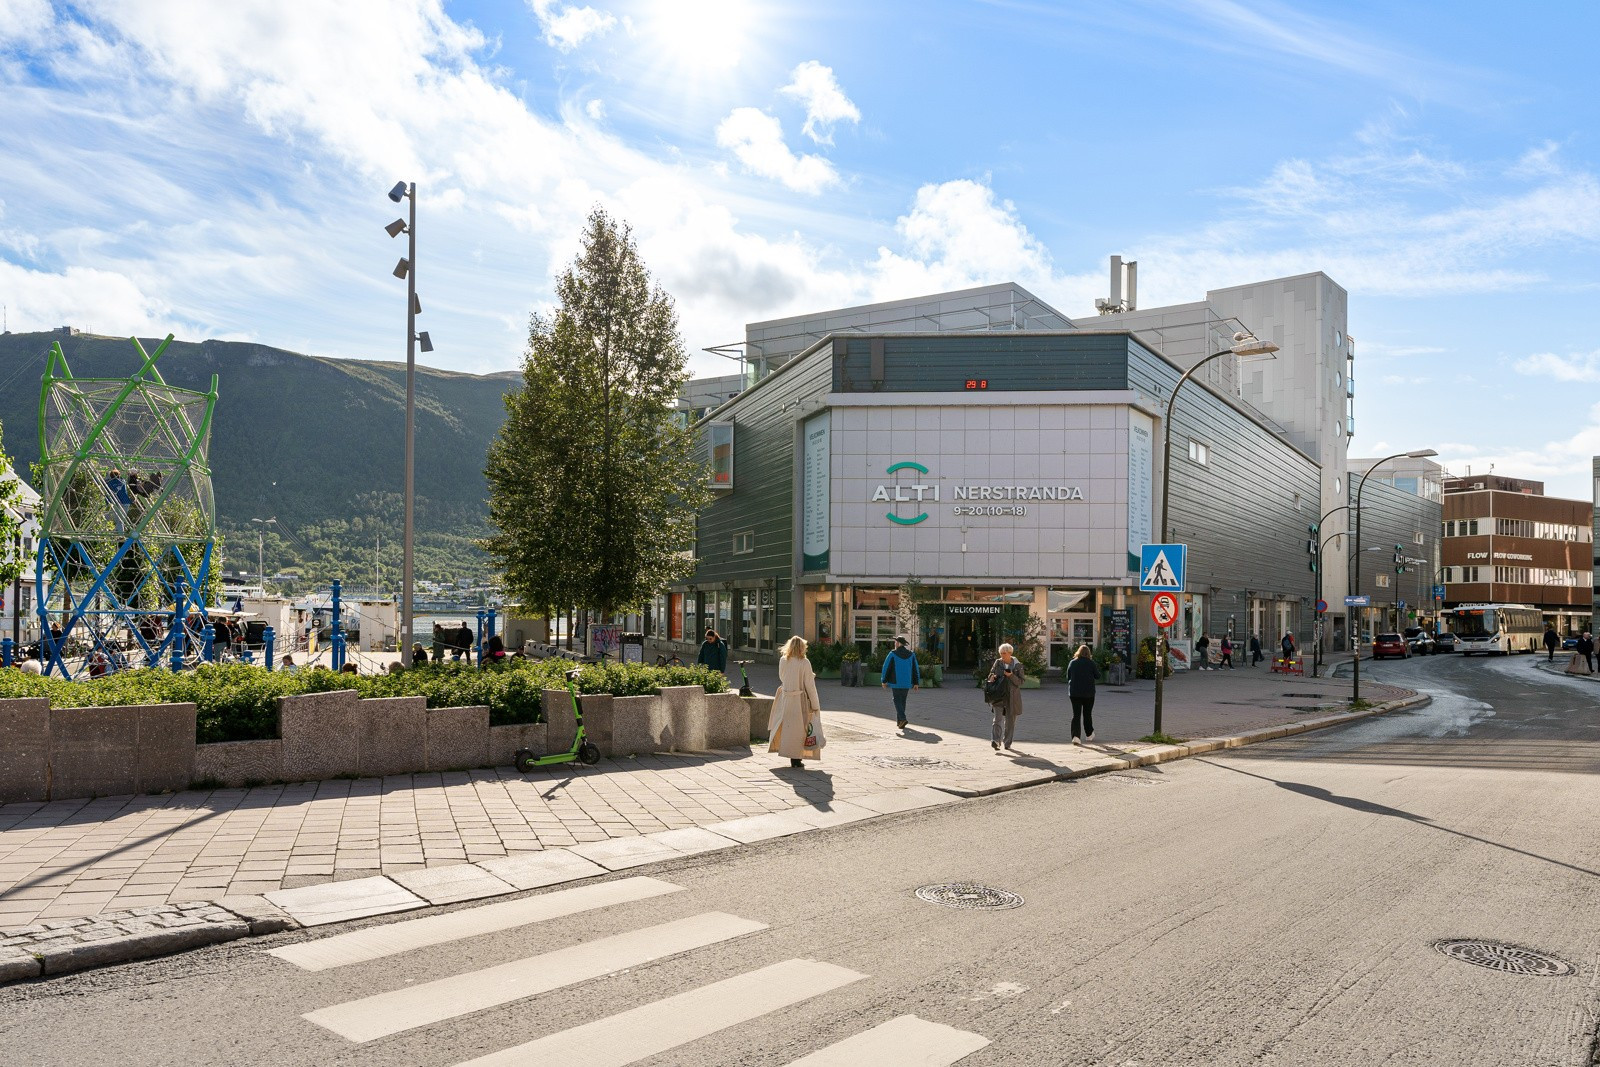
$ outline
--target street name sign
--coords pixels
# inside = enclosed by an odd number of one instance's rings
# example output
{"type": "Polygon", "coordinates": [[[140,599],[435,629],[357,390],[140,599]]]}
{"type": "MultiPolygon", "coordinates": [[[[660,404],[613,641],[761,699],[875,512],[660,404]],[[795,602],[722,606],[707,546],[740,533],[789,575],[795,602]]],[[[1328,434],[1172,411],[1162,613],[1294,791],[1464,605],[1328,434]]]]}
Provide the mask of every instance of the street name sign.
{"type": "Polygon", "coordinates": [[[1186,544],[1145,544],[1141,546],[1140,590],[1146,592],[1181,592],[1184,588],[1187,552],[1186,544]]]}
{"type": "Polygon", "coordinates": [[[1369,607],[1371,603],[1370,595],[1364,595],[1345,596],[1345,607],[1369,607]]]}
{"type": "Polygon", "coordinates": [[[1176,597],[1169,593],[1159,593],[1152,598],[1150,609],[1152,618],[1158,627],[1165,628],[1170,627],[1174,623],[1177,616],[1178,608],[1176,597]]]}

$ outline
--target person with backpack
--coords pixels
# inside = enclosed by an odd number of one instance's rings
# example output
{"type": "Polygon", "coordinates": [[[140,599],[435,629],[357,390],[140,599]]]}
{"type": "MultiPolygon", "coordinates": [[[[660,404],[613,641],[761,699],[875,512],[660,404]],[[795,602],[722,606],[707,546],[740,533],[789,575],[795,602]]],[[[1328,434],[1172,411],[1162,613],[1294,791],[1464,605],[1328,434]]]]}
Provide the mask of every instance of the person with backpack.
{"type": "Polygon", "coordinates": [[[1218,668],[1225,666],[1229,669],[1234,669],[1234,665],[1232,660],[1233,650],[1233,645],[1230,639],[1226,634],[1221,638],[1220,647],[1220,657],[1218,668]]]}
{"type": "Polygon", "coordinates": [[[1088,645],[1080,645],[1066,669],[1066,678],[1069,698],[1072,706],[1071,741],[1075,746],[1094,739],[1094,728],[1092,714],[1099,672],[1088,645]]]}
{"type": "Polygon", "coordinates": [[[883,688],[891,690],[894,702],[898,729],[903,730],[907,727],[907,699],[910,691],[920,688],[920,668],[915,655],[909,648],[909,640],[904,634],[895,638],[896,647],[885,657],[881,680],[883,688]]]}
{"type": "Polygon", "coordinates": [[[992,747],[998,752],[1002,749],[1011,750],[1016,719],[1022,712],[1021,688],[1025,677],[1022,662],[1015,658],[1013,645],[1005,643],[998,647],[999,656],[992,664],[984,684],[985,701],[990,704],[993,716],[992,735],[992,747]]]}
{"type": "Polygon", "coordinates": [[[1198,670],[1210,669],[1209,654],[1210,638],[1203,632],[1195,644],[1194,666],[1198,670]]]}
{"type": "Polygon", "coordinates": [[[1284,665],[1287,668],[1295,658],[1296,646],[1292,632],[1285,632],[1281,643],[1284,665]]]}

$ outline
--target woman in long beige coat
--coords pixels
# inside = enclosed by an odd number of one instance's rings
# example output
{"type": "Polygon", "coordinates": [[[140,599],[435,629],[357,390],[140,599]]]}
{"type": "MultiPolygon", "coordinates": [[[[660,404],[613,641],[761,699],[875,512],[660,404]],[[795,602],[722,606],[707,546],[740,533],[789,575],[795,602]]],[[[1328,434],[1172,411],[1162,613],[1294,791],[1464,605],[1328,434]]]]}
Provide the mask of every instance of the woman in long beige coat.
{"type": "Polygon", "coordinates": [[[825,744],[820,717],[820,702],[817,692],[814,670],[807,657],[805,640],[797,635],[790,638],[784,647],[779,666],[779,687],[776,693],[769,723],[769,750],[790,758],[791,767],[802,768],[804,759],[820,759],[822,748],[825,744]],[[812,745],[807,744],[807,723],[812,729],[812,745]]]}

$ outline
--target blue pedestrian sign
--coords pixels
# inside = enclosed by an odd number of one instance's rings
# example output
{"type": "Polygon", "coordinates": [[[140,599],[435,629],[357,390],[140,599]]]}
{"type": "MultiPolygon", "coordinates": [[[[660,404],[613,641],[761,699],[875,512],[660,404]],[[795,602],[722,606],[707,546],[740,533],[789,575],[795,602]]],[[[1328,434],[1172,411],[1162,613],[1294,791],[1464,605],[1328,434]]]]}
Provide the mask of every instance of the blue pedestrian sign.
{"type": "Polygon", "coordinates": [[[1148,592],[1180,592],[1184,590],[1187,550],[1186,544],[1145,544],[1141,546],[1140,590],[1148,592]]]}
{"type": "Polygon", "coordinates": [[[1344,601],[1346,607],[1369,607],[1371,602],[1370,595],[1355,595],[1353,596],[1345,596],[1344,601]]]}

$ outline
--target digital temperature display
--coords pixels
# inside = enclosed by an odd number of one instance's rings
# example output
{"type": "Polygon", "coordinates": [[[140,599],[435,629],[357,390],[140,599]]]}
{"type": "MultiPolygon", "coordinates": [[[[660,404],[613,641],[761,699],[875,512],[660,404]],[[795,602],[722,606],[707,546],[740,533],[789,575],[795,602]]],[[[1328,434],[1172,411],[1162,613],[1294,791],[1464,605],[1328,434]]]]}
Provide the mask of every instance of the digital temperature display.
{"type": "Polygon", "coordinates": [[[964,381],[966,390],[985,390],[989,387],[987,379],[968,379],[964,381]]]}

